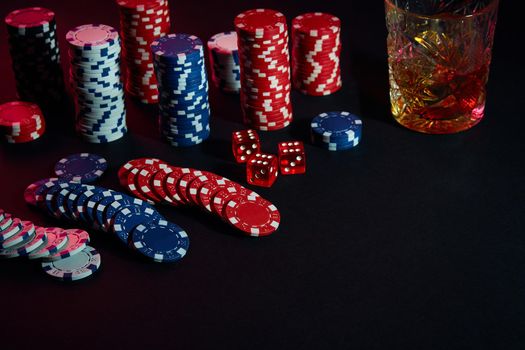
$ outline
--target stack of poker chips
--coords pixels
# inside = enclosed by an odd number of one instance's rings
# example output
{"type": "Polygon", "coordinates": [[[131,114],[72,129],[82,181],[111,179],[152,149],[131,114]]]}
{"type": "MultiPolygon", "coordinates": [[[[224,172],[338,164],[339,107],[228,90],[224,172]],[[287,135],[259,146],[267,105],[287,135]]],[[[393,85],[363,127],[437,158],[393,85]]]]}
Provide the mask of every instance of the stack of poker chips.
{"type": "Polygon", "coordinates": [[[165,35],[170,32],[170,24],[168,0],[117,0],[120,13],[120,23],[122,43],[122,55],[126,65],[126,91],[139,100],[144,103],[151,104],[158,102],[158,88],[153,66],[152,57],[150,46],[155,39],[165,35]]]}
{"type": "Polygon", "coordinates": [[[236,32],[223,32],[215,35],[210,38],[207,43],[210,62],[212,69],[212,79],[216,87],[227,93],[239,93],[240,89],[240,72],[237,36],[236,32]]]}
{"type": "Polygon", "coordinates": [[[169,34],[153,42],[151,47],[159,89],[159,126],[161,134],[168,140],[171,145],[178,147],[185,147],[199,144],[209,137],[210,131],[209,121],[210,117],[210,109],[208,99],[208,84],[204,61],[204,52],[201,40],[195,36],[186,34],[169,34]]]}
{"type": "Polygon", "coordinates": [[[75,95],[77,112],[76,121],[76,129],[84,140],[94,143],[105,143],[114,141],[123,137],[127,131],[123,86],[121,82],[120,65],[120,42],[118,32],[111,26],[86,24],[75,28],[68,32],[66,38],[69,44],[69,56],[71,61],[70,74],[70,82],[75,95]]]}
{"type": "Polygon", "coordinates": [[[46,124],[41,110],[36,104],[22,101],[12,101],[0,105],[0,134],[2,134],[8,143],[23,143],[33,141],[40,138],[44,134],[46,124]]]}
{"type": "Polygon", "coordinates": [[[294,88],[308,95],[317,96],[329,95],[337,91],[341,88],[342,84],[340,73],[340,63],[341,41],[340,39],[341,23],[340,19],[332,15],[324,13],[306,13],[293,19],[292,24],[292,77],[294,88]]]}
{"type": "Polygon", "coordinates": [[[320,114],[312,119],[311,126],[311,135],[313,144],[328,150],[333,151],[346,150],[357,146],[361,139],[362,135],[362,120],[357,116],[348,112],[342,111],[333,111],[320,114]]]}
{"type": "Polygon", "coordinates": [[[24,221],[11,215],[0,208],[0,258],[9,259],[23,257],[33,260],[41,260],[41,266],[46,275],[65,281],[71,281],[83,279],[93,274],[100,267],[101,261],[100,253],[88,245],[90,238],[88,232],[77,229],[65,229],[57,227],[40,227],[29,221],[24,221]]]}
{"type": "Polygon", "coordinates": [[[266,9],[255,9],[241,13],[235,18],[234,23],[238,37],[238,43],[241,72],[241,103],[245,123],[258,130],[276,130],[284,128],[292,122],[292,109],[290,97],[291,86],[290,81],[290,72],[288,48],[288,36],[285,15],[275,11],[266,9]]]}
{"type": "Polygon", "coordinates": [[[34,102],[43,107],[50,107],[62,101],[65,94],[65,89],[62,70],[60,63],[60,52],[56,35],[55,13],[47,9],[38,7],[33,7],[12,11],[5,19],[7,27],[9,47],[18,95],[21,100],[34,102]]]}

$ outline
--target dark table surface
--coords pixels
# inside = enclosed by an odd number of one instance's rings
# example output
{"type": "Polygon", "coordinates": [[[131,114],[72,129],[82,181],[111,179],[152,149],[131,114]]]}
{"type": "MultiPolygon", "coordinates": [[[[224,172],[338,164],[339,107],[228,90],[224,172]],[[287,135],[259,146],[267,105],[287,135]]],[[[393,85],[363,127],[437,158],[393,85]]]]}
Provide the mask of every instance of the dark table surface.
{"type": "MultiPolygon", "coordinates": [[[[262,134],[262,146],[266,152],[276,152],[277,141],[296,139],[307,141],[309,120],[320,111],[346,110],[360,114],[364,121],[364,137],[357,149],[333,154],[306,144],[308,166],[307,175],[280,177],[271,189],[255,189],[278,206],[283,218],[278,233],[260,240],[242,237],[226,225],[200,211],[160,207],[162,213],[188,230],[191,240],[190,252],[179,265],[147,263],[106,235],[92,231],[92,244],[102,253],[102,268],[94,277],[76,284],[56,283],[42,272],[38,263],[23,261],[0,261],[1,339],[2,349],[57,348],[77,349],[132,348],[336,349],[523,349],[525,345],[525,208],[523,84],[523,55],[517,51],[522,45],[519,14],[506,0],[501,4],[484,121],[470,131],[454,135],[438,136],[423,135],[398,127],[389,115],[384,13],[382,1],[171,1],[173,31],[193,33],[204,39],[218,32],[232,29],[233,16],[249,8],[264,7],[281,10],[290,20],[298,14],[313,11],[332,12],[343,19],[343,89],[332,96],[317,98],[292,93],[295,121],[288,130],[262,134]]],[[[230,151],[230,132],[242,128],[238,98],[212,90],[212,134],[209,142],[189,149],[175,149],[160,141],[155,130],[155,109],[127,99],[130,133],[124,139],[107,145],[85,144],[71,130],[72,112],[66,108],[47,117],[51,127],[42,140],[27,145],[0,145],[0,207],[38,225],[65,226],[26,206],[21,193],[34,180],[50,176],[56,159],[81,150],[106,156],[111,166],[99,184],[119,190],[116,173],[119,166],[131,158],[149,156],[163,159],[173,164],[213,171],[245,184],[244,167],[233,163],[230,151]]],[[[67,47],[63,36],[70,27],[87,23],[118,24],[118,10],[113,1],[16,0],[0,2],[1,17],[16,8],[40,5],[55,10],[63,57],[67,47]]],[[[3,103],[16,97],[4,30],[0,30],[0,99],[3,103]]]]}

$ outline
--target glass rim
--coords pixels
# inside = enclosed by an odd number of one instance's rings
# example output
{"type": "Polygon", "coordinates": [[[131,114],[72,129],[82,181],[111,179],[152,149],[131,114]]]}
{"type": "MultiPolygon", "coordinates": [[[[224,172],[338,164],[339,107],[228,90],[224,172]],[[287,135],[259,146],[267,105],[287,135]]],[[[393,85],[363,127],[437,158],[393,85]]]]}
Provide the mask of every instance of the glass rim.
{"type": "MultiPolygon", "coordinates": [[[[428,15],[420,14],[403,9],[393,3],[392,0],[384,0],[384,3],[393,8],[394,8],[407,15],[417,17],[428,19],[439,20],[443,20],[442,16],[438,15],[428,15]]],[[[493,10],[498,4],[500,0],[491,0],[489,4],[488,4],[480,11],[473,14],[465,15],[454,15],[448,18],[452,19],[456,18],[458,19],[465,18],[472,18],[480,16],[485,14],[493,10]]]]}

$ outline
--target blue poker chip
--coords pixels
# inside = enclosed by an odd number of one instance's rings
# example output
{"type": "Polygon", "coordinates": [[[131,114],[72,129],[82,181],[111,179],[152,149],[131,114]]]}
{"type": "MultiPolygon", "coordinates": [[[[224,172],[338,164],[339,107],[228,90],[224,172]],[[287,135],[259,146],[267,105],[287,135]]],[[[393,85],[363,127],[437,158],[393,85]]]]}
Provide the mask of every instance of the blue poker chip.
{"type": "Polygon", "coordinates": [[[176,224],[168,222],[164,220],[161,220],[156,222],[142,223],[136,226],[133,231],[131,239],[134,248],[143,255],[157,262],[173,262],[181,260],[186,254],[189,248],[189,238],[186,232],[176,224]]]}
{"type": "Polygon", "coordinates": [[[70,183],[68,187],[62,189],[56,196],[56,208],[60,213],[61,217],[71,221],[75,219],[72,211],[71,213],[69,205],[70,198],[74,199],[77,195],[74,191],[78,190],[82,185],[80,184],[76,184],[70,183]]]}
{"type": "Polygon", "coordinates": [[[101,177],[106,170],[108,165],[106,159],[98,155],[89,153],[80,153],[68,156],[59,160],[55,166],[55,174],[60,178],[66,178],[78,182],[89,183],[95,181],[101,177]]]}
{"type": "Polygon", "coordinates": [[[128,244],[131,232],[138,225],[153,222],[157,222],[164,219],[155,209],[136,206],[131,207],[129,206],[124,207],[115,214],[112,225],[113,231],[122,242],[128,244]]]}
{"type": "Polygon", "coordinates": [[[128,201],[128,196],[122,193],[114,192],[98,201],[97,205],[95,206],[93,214],[95,223],[98,228],[104,230],[102,231],[107,231],[108,227],[104,215],[109,205],[110,205],[114,202],[120,203],[118,202],[128,201]]]}
{"type": "Polygon", "coordinates": [[[362,120],[357,116],[348,112],[332,112],[322,113],[312,119],[311,126],[311,131],[326,138],[335,137],[351,137],[357,133],[360,133],[362,128],[362,120]]]}
{"type": "Polygon", "coordinates": [[[100,192],[104,191],[104,189],[95,186],[91,186],[85,191],[79,194],[75,201],[75,208],[76,216],[86,224],[90,224],[89,218],[87,215],[87,209],[86,207],[88,202],[91,197],[100,192]]]}
{"type": "Polygon", "coordinates": [[[96,214],[99,203],[105,198],[110,198],[118,195],[119,193],[115,191],[108,189],[104,190],[96,193],[87,200],[85,207],[85,216],[88,221],[88,224],[95,229],[101,229],[103,224],[98,222],[97,219],[96,214]]]}
{"type": "Polygon", "coordinates": [[[162,62],[172,62],[187,61],[196,58],[200,58],[200,54],[203,50],[202,46],[202,42],[197,36],[180,33],[178,34],[168,34],[154,41],[151,45],[152,52],[155,58],[162,62]]]}
{"type": "Polygon", "coordinates": [[[93,186],[80,183],[78,187],[70,187],[70,191],[65,199],[66,210],[72,218],[74,220],[78,220],[80,216],[77,206],[77,202],[80,195],[87,191],[96,188],[93,186]]]}
{"type": "Polygon", "coordinates": [[[125,195],[122,199],[114,201],[107,205],[102,214],[105,227],[108,231],[112,229],[115,217],[118,212],[126,207],[142,207],[144,210],[147,209],[155,210],[152,205],[138,198],[125,195]]]}
{"type": "Polygon", "coordinates": [[[57,205],[56,198],[58,194],[61,190],[69,187],[69,182],[64,182],[62,183],[57,183],[53,186],[47,191],[43,202],[48,215],[58,218],[62,217],[61,216],[61,212],[58,210],[57,205]]]}

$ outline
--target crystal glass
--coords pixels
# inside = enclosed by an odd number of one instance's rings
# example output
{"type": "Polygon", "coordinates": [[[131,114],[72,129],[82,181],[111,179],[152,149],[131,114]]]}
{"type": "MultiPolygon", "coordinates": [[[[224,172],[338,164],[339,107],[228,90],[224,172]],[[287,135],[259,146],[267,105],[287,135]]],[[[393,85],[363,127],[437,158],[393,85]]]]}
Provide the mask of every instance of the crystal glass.
{"type": "Polygon", "coordinates": [[[387,41],[389,61],[390,96],[392,113],[397,122],[410,129],[425,133],[438,134],[453,133],[468,129],[480,122],[484,114],[486,94],[485,86],[487,82],[499,0],[385,0],[388,35],[387,41]]]}

